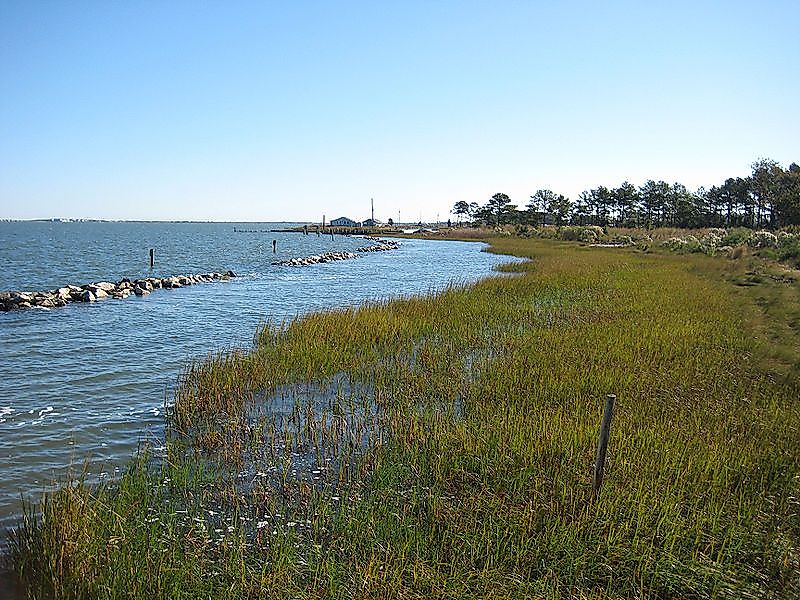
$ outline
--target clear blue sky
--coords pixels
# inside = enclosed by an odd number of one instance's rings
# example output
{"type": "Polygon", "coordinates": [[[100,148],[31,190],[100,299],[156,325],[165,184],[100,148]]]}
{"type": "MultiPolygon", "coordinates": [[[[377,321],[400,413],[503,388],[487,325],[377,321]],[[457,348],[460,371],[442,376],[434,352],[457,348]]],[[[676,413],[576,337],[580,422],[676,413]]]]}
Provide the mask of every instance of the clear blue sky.
{"type": "Polygon", "coordinates": [[[731,2],[512,2],[488,1],[308,2],[59,2],[6,0],[0,3],[0,218],[79,217],[120,219],[319,220],[322,214],[365,219],[374,196],[377,218],[445,219],[456,200],[484,203],[496,191],[506,192],[521,208],[536,189],[547,188],[574,197],[584,189],[652,178],[679,181],[693,188],[748,174],[755,158],[770,157],[785,166],[800,159],[800,36],[797,1],[731,2]]]}

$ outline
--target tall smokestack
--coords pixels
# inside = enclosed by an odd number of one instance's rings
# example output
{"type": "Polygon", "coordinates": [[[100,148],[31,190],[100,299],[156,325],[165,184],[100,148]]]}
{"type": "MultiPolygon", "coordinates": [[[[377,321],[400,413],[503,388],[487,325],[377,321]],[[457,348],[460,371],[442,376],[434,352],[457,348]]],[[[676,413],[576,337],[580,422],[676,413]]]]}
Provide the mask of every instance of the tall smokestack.
{"type": "Polygon", "coordinates": [[[374,200],[375,199],[371,198],[371,218],[374,225],[374,200]]]}

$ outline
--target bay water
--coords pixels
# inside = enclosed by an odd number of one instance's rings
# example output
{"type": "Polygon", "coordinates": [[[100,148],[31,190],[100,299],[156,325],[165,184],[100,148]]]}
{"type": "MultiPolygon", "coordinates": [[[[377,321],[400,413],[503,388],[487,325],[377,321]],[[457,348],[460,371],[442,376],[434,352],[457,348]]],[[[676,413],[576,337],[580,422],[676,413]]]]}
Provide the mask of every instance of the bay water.
{"type": "Polygon", "coordinates": [[[275,232],[295,224],[274,223],[0,222],[0,291],[40,291],[71,284],[233,270],[238,277],[227,281],[153,292],[149,297],[73,304],[60,308],[19,310],[0,314],[0,548],[5,530],[18,522],[23,498],[34,499],[61,481],[69,469],[79,473],[85,464],[91,481],[115,476],[142,441],[163,444],[164,404],[170,401],[179,373],[192,360],[234,347],[249,347],[259,324],[268,321],[280,323],[306,313],[386,298],[424,294],[484,277],[507,258],[483,252],[484,244],[425,240],[403,240],[396,251],[364,253],[358,259],[299,267],[276,266],[271,262],[331,251],[352,251],[371,242],[355,237],[275,232]],[[155,250],[155,267],[149,266],[149,248],[155,250]]]}

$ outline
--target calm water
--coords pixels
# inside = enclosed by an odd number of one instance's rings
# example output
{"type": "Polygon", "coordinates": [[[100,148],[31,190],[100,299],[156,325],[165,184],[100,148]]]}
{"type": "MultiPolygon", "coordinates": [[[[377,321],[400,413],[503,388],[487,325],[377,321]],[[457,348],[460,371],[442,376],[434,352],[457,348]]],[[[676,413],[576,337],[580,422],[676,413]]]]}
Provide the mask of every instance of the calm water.
{"type": "Polygon", "coordinates": [[[88,458],[91,477],[114,476],[141,440],[151,438],[158,444],[163,434],[163,406],[183,365],[192,358],[234,346],[248,346],[259,323],[269,319],[280,321],[315,310],[359,303],[365,300],[424,293],[444,288],[448,283],[472,281],[489,274],[494,266],[509,259],[482,252],[483,244],[405,239],[399,250],[365,254],[355,260],[302,267],[273,267],[270,261],[336,250],[353,250],[365,244],[364,239],[268,232],[285,224],[237,224],[256,233],[233,233],[234,224],[208,223],[24,223],[0,223],[0,290],[46,290],[65,285],[153,275],[161,276],[233,269],[240,276],[232,281],[155,291],[149,297],[75,304],[53,310],[37,309],[0,314],[0,532],[15,523],[21,508],[20,497],[34,498],[62,476],[70,465],[80,465],[88,458]],[[148,248],[156,248],[156,267],[150,271],[148,248]],[[272,240],[277,240],[277,256],[272,251],[272,240]]]}

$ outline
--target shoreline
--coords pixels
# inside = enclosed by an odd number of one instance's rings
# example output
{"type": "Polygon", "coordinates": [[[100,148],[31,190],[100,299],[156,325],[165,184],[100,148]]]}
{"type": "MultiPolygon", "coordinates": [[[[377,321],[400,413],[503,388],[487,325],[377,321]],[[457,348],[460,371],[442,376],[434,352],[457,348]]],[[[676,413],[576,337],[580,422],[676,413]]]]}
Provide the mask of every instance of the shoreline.
{"type": "MultiPolygon", "coordinates": [[[[466,260],[470,278],[490,276],[499,260],[480,253],[478,247],[409,242],[403,256],[372,254],[362,262],[345,266],[341,263],[295,271],[263,266],[263,276],[234,260],[242,279],[234,285],[189,288],[174,293],[157,294],[148,302],[119,303],[109,302],[65,311],[33,310],[0,315],[7,327],[3,331],[10,353],[4,364],[6,402],[0,402],[0,425],[7,443],[0,465],[8,477],[0,499],[1,525],[16,525],[21,494],[38,501],[41,489],[38,463],[52,465],[46,481],[59,480],[74,456],[93,455],[90,478],[111,476],[100,462],[111,461],[115,467],[123,467],[144,431],[160,431],[163,427],[164,390],[171,392],[188,361],[228,348],[251,348],[253,332],[271,316],[274,322],[286,322],[299,314],[352,305],[377,298],[422,294],[446,287],[451,268],[430,269],[427,265],[433,255],[439,264],[457,267],[466,260]],[[59,378],[63,368],[68,379],[55,390],[47,385],[51,379],[59,378]],[[87,343],[94,358],[83,366],[81,358],[87,343]],[[347,289],[339,290],[334,278],[347,282],[347,289]],[[64,338],[60,332],[75,329],[76,335],[64,338]],[[413,274],[414,281],[405,282],[400,273],[413,274]],[[235,315],[244,310],[245,321],[235,315]],[[123,397],[115,390],[126,390],[123,397]]],[[[307,249],[371,247],[365,239],[342,240],[336,243],[299,240],[290,246],[287,241],[277,256],[305,256],[307,249]]],[[[98,279],[72,277],[65,280],[94,281],[98,279]]],[[[265,251],[264,261],[274,256],[265,251]]]]}
{"type": "MultiPolygon", "coordinates": [[[[602,343],[596,348],[585,345],[586,336],[598,336],[598,341],[623,336],[623,345],[618,351],[617,360],[639,366],[636,379],[626,379],[625,371],[616,369],[615,389],[627,404],[627,410],[637,410],[632,397],[639,397],[645,408],[650,406],[647,395],[642,396],[642,379],[673,386],[678,397],[688,392],[682,386],[684,372],[681,359],[673,359],[663,367],[675,370],[662,380],[659,372],[651,371],[646,362],[640,365],[636,354],[628,354],[643,344],[652,344],[653,355],[658,358],[663,344],[663,351],[678,352],[680,357],[694,357],[692,360],[704,360],[707,370],[719,377],[715,386],[736,385],[724,378],[733,356],[753,342],[740,332],[741,322],[732,318],[716,324],[713,328],[703,327],[704,311],[709,310],[709,304],[721,319],[726,314],[718,310],[724,306],[737,318],[751,318],[750,305],[737,308],[726,299],[717,297],[717,289],[728,289],[729,284],[716,282],[719,268],[711,260],[691,259],[696,268],[704,269],[703,276],[691,275],[684,269],[682,258],[665,255],[656,257],[597,248],[588,250],[576,246],[508,239],[492,240],[490,252],[514,254],[529,259],[536,255],[535,262],[513,264],[505,270],[518,271],[524,276],[496,281],[493,277],[462,288],[446,290],[431,296],[369,304],[356,309],[333,310],[322,314],[313,313],[291,322],[286,330],[263,330],[257,335],[256,349],[247,355],[219,357],[197,364],[176,397],[175,412],[170,416],[177,443],[186,444],[188,449],[198,442],[212,452],[222,452],[220,456],[235,449],[223,443],[222,446],[207,446],[218,432],[238,440],[238,417],[229,425],[207,422],[204,415],[212,414],[247,415],[249,401],[243,404],[239,400],[260,389],[267,398],[299,394],[298,398],[313,398],[324,393],[323,388],[309,387],[313,381],[321,385],[330,379],[333,389],[345,389],[345,401],[349,394],[354,407],[341,409],[354,424],[364,423],[369,452],[361,452],[358,448],[345,450],[334,444],[336,455],[349,457],[355,468],[346,472],[338,467],[328,474],[341,482],[334,490],[340,496],[347,491],[354,513],[348,509],[324,518],[318,523],[315,516],[308,532],[297,528],[298,517],[303,513],[299,504],[291,518],[283,518],[284,513],[304,496],[304,482],[285,479],[289,471],[283,472],[283,485],[289,492],[284,504],[271,505],[280,518],[274,523],[256,510],[253,525],[233,525],[253,533],[252,544],[260,539],[261,523],[270,523],[270,529],[274,527],[276,540],[316,540],[318,526],[341,532],[338,534],[352,540],[354,556],[344,562],[357,570],[365,567],[358,557],[365,551],[365,557],[378,560],[387,574],[399,573],[408,559],[400,559],[402,545],[391,528],[386,528],[393,518],[389,512],[384,513],[379,505],[371,505],[365,498],[381,498],[388,510],[399,510],[401,527],[393,529],[399,535],[413,525],[422,537],[431,534],[418,520],[424,515],[429,498],[442,506],[442,526],[454,535],[459,530],[467,535],[470,543],[480,543],[479,529],[473,531],[471,521],[463,518],[472,515],[471,504],[465,502],[478,502],[485,509],[496,507],[494,493],[471,495],[469,488],[459,491],[457,487],[446,493],[430,491],[456,483],[460,472],[456,463],[435,461],[454,461],[464,452],[481,466],[503,447],[478,451],[486,434],[505,432],[515,443],[528,444],[526,431],[539,431],[542,436],[546,430],[550,436],[557,435],[564,445],[556,444],[569,465],[578,460],[583,443],[590,446],[596,424],[593,409],[574,399],[567,401],[568,410],[548,395],[537,396],[528,385],[555,386],[554,389],[570,380],[572,386],[578,382],[589,388],[579,394],[585,399],[601,396],[604,388],[599,382],[585,380],[587,367],[581,354],[589,354],[588,358],[600,360],[608,353],[602,343]],[[650,298],[660,298],[662,307],[659,313],[648,315],[659,324],[657,328],[646,320],[636,321],[638,338],[626,335],[622,329],[606,326],[603,320],[594,321],[594,313],[605,314],[605,319],[621,323],[620,306],[613,302],[616,285],[631,295],[624,311],[641,311],[641,318],[648,314],[650,298]],[[494,419],[495,409],[502,408],[508,397],[513,403],[522,403],[526,395],[533,394],[564,421],[552,421],[548,414],[517,412],[510,403],[508,410],[513,411],[504,418],[527,425],[518,431],[515,427],[507,430],[505,421],[494,419]],[[417,463],[444,469],[439,476],[423,470],[406,483],[415,494],[410,505],[408,499],[398,505],[400,496],[394,495],[406,487],[394,488],[392,472],[406,472],[409,463],[391,457],[417,456],[417,463]],[[709,339],[688,340],[683,337],[688,331],[678,327],[674,333],[663,329],[665,323],[672,323],[670,310],[663,307],[663,302],[678,302],[696,330],[702,331],[709,339]],[[368,551],[370,546],[358,542],[366,532],[359,523],[361,510],[377,521],[372,529],[390,554],[380,558],[368,551]],[[498,366],[493,358],[496,353],[506,354],[504,346],[494,347],[495,336],[502,336],[515,352],[534,352],[539,362],[510,363],[498,366]],[[373,421],[372,413],[359,413],[357,409],[363,390],[375,389],[363,397],[371,402],[377,402],[380,392],[382,410],[403,425],[397,430],[391,421],[373,421]],[[532,333],[549,341],[550,345],[541,350],[531,348],[526,338],[511,334],[511,327],[524,325],[523,332],[534,326],[532,333]],[[521,364],[552,364],[567,370],[571,377],[563,381],[559,369],[536,371],[537,378],[531,379],[529,385],[524,371],[519,370],[521,364]],[[681,293],[665,291],[660,281],[676,280],[691,282],[688,300],[681,293]],[[398,404],[392,398],[416,397],[434,412],[417,414],[417,407],[398,404]],[[463,364],[463,348],[479,348],[479,353],[471,357],[467,371],[449,370],[449,365],[463,364]],[[635,279],[635,272],[624,266],[631,261],[651,267],[650,279],[635,279]],[[734,354],[709,352],[705,356],[697,354],[697,345],[710,344],[708,349],[725,347],[719,340],[725,339],[734,354]],[[569,363],[552,362],[555,355],[569,356],[578,363],[570,366],[569,363]],[[475,429],[463,429],[471,423],[474,410],[481,418],[474,425],[475,429]],[[383,474],[377,481],[388,481],[388,487],[374,487],[376,474],[383,474]],[[348,380],[336,380],[343,367],[350,374],[348,380]],[[598,274],[597,268],[585,271],[591,265],[602,265],[607,275],[598,274]],[[591,291],[606,290],[608,300],[596,296],[591,291]],[[454,403],[451,394],[467,395],[460,403],[454,403]],[[412,350],[418,358],[410,362],[404,356],[412,350]],[[270,383],[264,386],[269,373],[284,374],[276,379],[269,375],[270,383]],[[572,328],[586,332],[573,339],[572,328]],[[480,373],[483,379],[472,380],[470,373],[480,373]],[[489,344],[484,355],[478,342],[489,344]],[[436,417],[437,414],[450,415],[443,422],[436,417]],[[437,454],[430,454],[428,447],[440,449],[437,454]],[[395,357],[381,367],[384,357],[395,357]],[[490,337],[480,331],[487,326],[490,337]],[[577,427],[579,438],[572,440],[577,427]],[[359,469],[366,469],[366,480],[359,469]],[[469,432],[473,437],[461,438],[469,432]],[[423,331],[428,339],[419,336],[423,331]],[[563,260],[567,255],[572,262],[563,260]],[[570,444],[578,444],[574,450],[570,444]],[[452,512],[447,507],[453,505],[452,512]]],[[[560,471],[562,462],[539,462],[547,459],[532,447],[531,453],[518,456],[515,460],[524,460],[527,468],[544,469],[547,476],[542,479],[532,474],[534,479],[526,483],[527,492],[519,499],[519,508],[515,499],[516,479],[521,475],[511,470],[501,461],[494,466],[514,485],[506,491],[511,504],[504,509],[514,514],[528,504],[526,498],[553,492],[540,486],[551,480],[568,480],[577,498],[581,498],[586,489],[571,471],[560,471]]],[[[648,473],[649,463],[640,464],[635,460],[636,438],[626,438],[625,412],[619,425],[619,434],[612,430],[612,451],[633,462],[630,468],[618,465],[609,474],[611,491],[603,497],[612,505],[602,513],[609,522],[624,524],[625,514],[619,514],[616,496],[636,500],[626,486],[620,487],[618,471],[621,467],[626,477],[637,477],[636,472],[648,473]]],[[[296,426],[286,421],[289,431],[298,436],[292,443],[301,443],[305,435],[309,440],[337,440],[338,434],[325,419],[316,421],[313,416],[304,417],[298,412],[296,426]]],[[[342,509],[327,491],[328,476],[324,469],[319,491],[323,497],[314,501],[316,510],[342,509]]],[[[159,498],[159,486],[151,488],[145,473],[126,475],[146,497],[159,498]]],[[[417,588],[392,588],[379,574],[366,571],[376,590],[405,590],[408,594],[417,588]]],[[[681,528],[674,528],[669,535],[676,536],[678,557],[693,551],[691,544],[681,541],[681,528]]],[[[282,557],[280,546],[270,544],[259,550],[272,560],[282,557]]],[[[656,568],[658,565],[650,565],[647,560],[658,560],[658,553],[647,559],[645,554],[632,556],[642,569],[656,568]]],[[[191,578],[185,582],[198,591],[215,589],[213,580],[192,583],[191,578]]],[[[626,571],[622,570],[612,588],[625,595],[626,571]]],[[[521,524],[515,537],[530,535],[532,541],[542,534],[521,524]]],[[[668,445],[663,450],[676,469],[683,465],[681,455],[673,455],[668,445]]],[[[302,579],[282,579],[288,590],[302,591],[302,579]]],[[[259,439],[259,448],[265,441],[283,439],[281,428],[259,439]]],[[[716,460],[713,447],[707,447],[695,460],[716,460]]],[[[490,573],[485,583],[504,596],[502,582],[493,580],[490,573]]],[[[467,564],[466,570],[461,572],[460,581],[469,582],[470,558],[462,559],[467,562],[455,562],[450,564],[467,564]]],[[[342,584],[330,580],[331,590],[351,590],[346,577],[342,584]]],[[[740,375],[758,377],[758,367],[749,365],[740,375]]],[[[155,512],[153,517],[173,523],[171,512],[155,512]]],[[[779,402],[774,409],[784,411],[784,419],[796,418],[779,402]]],[[[683,439],[682,423],[673,424],[673,434],[683,439]]],[[[462,593],[468,593],[470,584],[451,580],[450,585],[461,585],[462,593]]],[[[662,486],[661,478],[653,478],[642,485],[662,486]]],[[[695,434],[701,437],[717,435],[713,428],[695,434]]],[[[503,563],[508,573],[515,573],[514,562],[503,563]]],[[[714,396],[714,402],[731,402],[726,395],[714,396]]],[[[91,501],[93,491],[80,492],[80,497],[91,501]]],[[[697,483],[686,485],[709,485],[697,472],[697,483]]],[[[102,495],[99,499],[106,503],[119,497],[102,495]]],[[[603,555],[590,555],[591,560],[597,560],[602,567],[603,555]]],[[[636,413],[637,417],[648,422],[648,412],[636,413]]],[[[737,576],[736,562],[730,563],[733,575],[737,576]]],[[[530,572],[521,581],[534,582],[530,572]]],[[[514,557],[513,547],[502,561],[514,557]]],[[[745,474],[747,485],[758,485],[745,474]]],[[[170,492],[171,496],[182,493],[179,488],[170,492]]],[[[333,555],[331,558],[314,558],[313,560],[337,560],[333,555]]],[[[747,582],[737,579],[733,582],[740,586],[747,582]]],[[[508,355],[506,361],[514,361],[515,354],[508,355]]],[[[646,458],[644,447],[637,450],[646,458]]],[[[694,385],[704,385],[703,380],[695,381],[694,385]]],[[[758,504],[758,496],[748,499],[758,504]]],[[[546,511],[539,516],[547,521],[546,511]]],[[[105,543],[101,535],[96,543],[105,543]]],[[[133,584],[139,580],[131,574],[133,584]]],[[[449,550],[461,556],[456,548],[449,550]]],[[[204,509],[206,514],[217,509],[204,509]]],[[[310,483],[313,469],[308,471],[310,483]]],[[[783,393],[777,386],[774,393],[783,393]]],[[[570,532],[569,525],[560,525],[570,532]]],[[[603,581],[612,586],[612,579],[603,581]]],[[[746,410],[758,410],[754,405],[746,410]]],[[[694,518],[702,517],[702,510],[694,518]]],[[[663,397],[662,402],[673,401],[663,397]]],[[[700,585],[700,579],[691,585],[700,585]]],[[[725,493],[720,496],[720,501],[726,497],[725,493]]],[[[579,546],[573,550],[583,552],[579,546]]],[[[337,391],[332,398],[339,398],[337,391]]],[[[267,459],[265,465],[273,464],[267,459]]]]}

